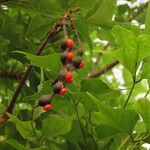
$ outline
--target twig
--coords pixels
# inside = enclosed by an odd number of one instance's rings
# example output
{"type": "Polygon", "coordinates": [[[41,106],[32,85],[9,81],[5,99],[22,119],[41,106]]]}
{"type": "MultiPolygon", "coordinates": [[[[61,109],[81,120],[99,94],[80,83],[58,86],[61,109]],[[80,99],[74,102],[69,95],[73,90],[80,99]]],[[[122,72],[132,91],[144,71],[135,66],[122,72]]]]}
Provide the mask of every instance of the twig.
{"type": "Polygon", "coordinates": [[[133,137],[131,133],[129,135],[133,144],[135,143],[133,142],[135,142],[133,137]]]}
{"type": "Polygon", "coordinates": [[[126,101],[123,107],[125,110],[125,106],[126,107],[128,103],[134,88],[135,84],[136,84],[136,80],[134,76],[133,78],[133,83],[130,91],[126,101]]]}
{"type": "Polygon", "coordinates": [[[74,34],[78,41],[78,47],[77,52],[77,56],[82,56],[83,55],[83,51],[81,42],[80,37],[77,31],[76,32],[75,22],[74,24],[74,20],[73,16],[70,20],[71,27],[73,32],[74,32],[74,34]]]}
{"type": "Polygon", "coordinates": [[[136,84],[140,82],[141,81],[143,80],[141,79],[140,79],[136,81],[136,84]]]}
{"type": "MultiPolygon", "coordinates": [[[[103,54],[101,52],[97,54],[96,61],[91,69],[91,74],[95,72],[96,70],[96,66],[97,68],[99,61],[100,63],[100,59],[103,54]]],[[[103,50],[106,50],[108,48],[109,44],[108,42],[103,48],[103,50]]]]}
{"type": "MultiPolygon", "coordinates": [[[[100,53],[98,53],[95,64],[94,65],[92,70],[96,70],[95,69],[97,66],[99,62],[102,55],[103,55],[100,51],[100,53]]],[[[107,43],[108,44],[104,45],[103,50],[106,50],[109,46],[111,44],[107,43]]]]}
{"type": "Polygon", "coordinates": [[[116,60],[114,61],[102,68],[99,72],[90,74],[88,77],[91,78],[96,78],[109,71],[110,70],[120,62],[116,60]]]}
{"type": "MultiPolygon", "coordinates": [[[[44,39],[43,40],[36,54],[36,55],[40,55],[48,42],[50,38],[57,34],[58,32],[58,28],[62,25],[62,21],[65,19],[70,19],[70,16],[77,12],[81,10],[78,6],[77,8],[74,9],[69,11],[68,13],[64,14],[64,16],[59,19],[52,27],[48,32],[44,39]]],[[[21,92],[26,81],[31,71],[32,71],[33,65],[29,65],[29,66],[26,71],[21,80],[14,94],[10,103],[6,109],[5,111],[9,113],[13,113],[13,110],[16,103],[18,97],[21,92]]],[[[9,118],[5,112],[2,115],[1,113],[0,120],[0,126],[7,122],[9,118]]]]}
{"type": "Polygon", "coordinates": [[[147,97],[150,91],[150,88],[146,93],[144,97],[145,99],[147,97]]]}
{"type": "Polygon", "coordinates": [[[67,39],[68,38],[68,34],[66,26],[66,20],[64,18],[62,22],[62,27],[64,34],[64,38],[67,39]]]}

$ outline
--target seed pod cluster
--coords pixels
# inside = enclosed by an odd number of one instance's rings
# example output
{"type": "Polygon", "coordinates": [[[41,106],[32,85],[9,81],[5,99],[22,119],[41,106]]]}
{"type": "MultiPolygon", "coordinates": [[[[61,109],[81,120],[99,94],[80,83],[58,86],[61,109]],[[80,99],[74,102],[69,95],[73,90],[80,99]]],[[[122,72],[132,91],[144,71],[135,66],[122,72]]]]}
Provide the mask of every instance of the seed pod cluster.
{"type": "Polygon", "coordinates": [[[43,109],[47,111],[51,109],[52,107],[51,103],[52,101],[52,97],[57,94],[63,95],[67,93],[66,85],[72,83],[73,81],[73,72],[75,69],[79,69],[83,67],[84,66],[84,62],[81,57],[83,54],[83,53],[82,49],[81,44],[78,33],[77,32],[75,29],[74,25],[75,24],[71,25],[72,29],[74,32],[75,37],[77,38],[78,44],[78,48],[76,54],[74,53],[75,49],[75,45],[73,40],[70,38],[68,38],[68,33],[67,35],[66,27],[64,22],[62,22],[62,28],[64,33],[65,39],[63,39],[60,46],[63,51],[64,52],[60,55],[60,59],[63,65],[63,67],[61,71],[58,74],[53,84],[52,85],[52,89],[53,89],[51,94],[47,96],[42,96],[36,104],[35,108],[36,107],[39,106],[43,107],[43,109]]]}
{"type": "Polygon", "coordinates": [[[47,111],[51,109],[52,107],[51,103],[52,97],[54,95],[51,94],[49,95],[45,95],[40,97],[40,98],[37,102],[35,106],[35,108],[39,106],[43,107],[43,109],[47,111]]]}

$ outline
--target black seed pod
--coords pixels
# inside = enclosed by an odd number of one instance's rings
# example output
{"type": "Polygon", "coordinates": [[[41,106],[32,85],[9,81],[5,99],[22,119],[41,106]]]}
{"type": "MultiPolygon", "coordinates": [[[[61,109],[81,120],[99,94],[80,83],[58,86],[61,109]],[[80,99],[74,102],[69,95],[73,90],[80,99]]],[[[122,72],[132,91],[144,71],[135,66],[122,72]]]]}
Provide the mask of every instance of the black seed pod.
{"type": "Polygon", "coordinates": [[[59,81],[57,80],[59,79],[55,79],[55,80],[52,84],[52,86],[59,81]]]}
{"type": "Polygon", "coordinates": [[[61,55],[61,58],[60,58],[63,65],[65,65],[66,64],[68,59],[67,60],[67,55],[68,53],[67,52],[63,52],[61,55]]]}
{"type": "Polygon", "coordinates": [[[65,39],[61,41],[61,48],[62,50],[66,50],[67,48],[67,46],[66,39],[65,39]]]}
{"type": "Polygon", "coordinates": [[[67,71],[68,70],[64,69],[60,71],[57,77],[53,83],[52,82],[52,86],[56,83],[60,81],[65,81],[65,78],[67,71]]]}
{"type": "Polygon", "coordinates": [[[62,53],[60,57],[62,64],[65,65],[71,62],[74,56],[75,55],[71,52],[66,51],[62,53]]]}
{"type": "Polygon", "coordinates": [[[79,68],[80,65],[82,61],[82,60],[80,57],[75,59],[70,63],[76,68],[79,68]]]}
{"type": "Polygon", "coordinates": [[[67,71],[68,70],[64,69],[60,71],[58,77],[57,76],[58,81],[64,81],[65,79],[65,78],[67,71]]]}
{"type": "Polygon", "coordinates": [[[44,106],[48,104],[50,104],[52,96],[53,95],[45,95],[41,97],[40,97],[39,101],[36,103],[35,107],[40,106],[44,106]]]}
{"type": "Polygon", "coordinates": [[[64,88],[63,82],[60,81],[56,83],[53,85],[53,92],[55,93],[59,93],[62,88],[64,88]]]}

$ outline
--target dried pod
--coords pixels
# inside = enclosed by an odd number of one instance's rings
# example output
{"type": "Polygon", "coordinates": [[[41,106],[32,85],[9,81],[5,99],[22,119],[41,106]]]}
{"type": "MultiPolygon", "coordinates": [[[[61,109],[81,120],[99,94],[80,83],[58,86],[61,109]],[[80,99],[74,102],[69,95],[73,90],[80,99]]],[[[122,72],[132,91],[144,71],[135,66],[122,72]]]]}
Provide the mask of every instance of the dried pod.
{"type": "Polygon", "coordinates": [[[53,85],[53,92],[56,94],[58,94],[63,87],[64,89],[64,85],[63,82],[59,81],[53,85]]]}
{"type": "Polygon", "coordinates": [[[35,106],[36,107],[41,106],[45,106],[46,104],[50,104],[52,97],[52,93],[51,95],[47,95],[41,96],[39,100],[37,102],[35,106]]]}

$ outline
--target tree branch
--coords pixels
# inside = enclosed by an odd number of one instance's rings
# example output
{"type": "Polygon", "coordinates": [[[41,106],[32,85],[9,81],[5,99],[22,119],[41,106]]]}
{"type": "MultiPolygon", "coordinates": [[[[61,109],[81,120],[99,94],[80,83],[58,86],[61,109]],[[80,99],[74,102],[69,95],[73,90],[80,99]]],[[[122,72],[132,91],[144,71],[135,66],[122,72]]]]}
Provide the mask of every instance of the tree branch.
{"type": "MultiPolygon", "coordinates": [[[[106,72],[107,72],[119,63],[117,60],[109,64],[100,70],[100,71],[96,73],[92,73],[87,77],[91,78],[95,78],[100,76],[106,72]]],[[[143,12],[144,9],[147,8],[149,2],[146,3],[142,6],[141,7],[140,11],[139,11],[130,18],[129,21],[130,22],[134,19],[142,12],[143,12]]],[[[99,61],[102,54],[100,52],[97,56],[97,61],[95,63],[95,65],[94,65],[92,70],[94,70],[96,66],[97,66],[99,61]]],[[[109,43],[105,45],[107,46],[104,46],[103,50],[107,49],[109,45],[109,44],[109,43]]]]}
{"type": "MultiPolygon", "coordinates": [[[[97,66],[99,62],[102,55],[102,53],[99,53],[97,56],[95,64],[95,66],[97,66]]],[[[107,50],[107,48],[108,48],[110,44],[108,42],[105,46],[104,44],[103,50],[107,50]]]]}
{"type": "Polygon", "coordinates": [[[0,71],[0,78],[11,79],[20,80],[22,77],[24,73],[22,72],[18,73],[20,72],[16,73],[11,72],[13,73],[5,71],[0,71]]]}
{"type": "Polygon", "coordinates": [[[77,31],[76,32],[75,22],[74,24],[74,20],[73,16],[70,20],[71,27],[74,34],[77,39],[78,43],[77,56],[82,56],[83,55],[83,51],[80,37],[77,31]]]}
{"type": "MultiPolygon", "coordinates": [[[[100,76],[106,72],[107,72],[119,63],[117,60],[109,64],[100,70],[100,71],[96,73],[92,73],[87,77],[92,78],[96,78],[100,76]]],[[[129,21],[130,22],[134,19],[142,12],[143,12],[144,9],[147,8],[149,2],[146,3],[142,6],[141,7],[140,11],[139,11],[130,18],[129,21]]],[[[99,53],[97,56],[97,60],[94,65],[92,70],[95,70],[95,68],[98,64],[101,56],[103,54],[99,53]]],[[[103,49],[104,50],[108,48],[109,44],[109,43],[105,45],[103,49]]]]}
{"type": "Polygon", "coordinates": [[[102,68],[99,72],[90,74],[88,77],[89,78],[95,78],[99,77],[103,74],[109,71],[110,70],[120,62],[116,60],[114,61],[102,68]]]}
{"type": "MultiPolygon", "coordinates": [[[[94,73],[96,69],[97,65],[98,66],[100,59],[103,54],[101,52],[97,54],[96,61],[93,66],[91,70],[92,70],[91,73],[94,73]]],[[[110,44],[108,42],[105,46],[104,44],[103,50],[107,50],[107,48],[108,48],[110,44]]]]}
{"type": "MultiPolygon", "coordinates": [[[[36,54],[36,55],[40,55],[45,47],[49,40],[50,39],[61,31],[61,30],[58,29],[62,26],[62,21],[67,20],[69,20],[72,15],[77,12],[81,10],[78,6],[77,8],[74,9],[69,11],[69,12],[63,15],[52,27],[48,32],[42,42],[36,54]]],[[[10,103],[3,114],[1,114],[0,119],[0,126],[7,122],[9,118],[5,112],[12,113],[18,97],[21,92],[26,81],[27,80],[30,73],[32,71],[33,65],[29,65],[29,66],[26,71],[21,80],[14,94],[10,103]]]]}
{"type": "Polygon", "coordinates": [[[150,91],[150,88],[146,93],[144,97],[145,99],[147,97],[150,91]]]}

